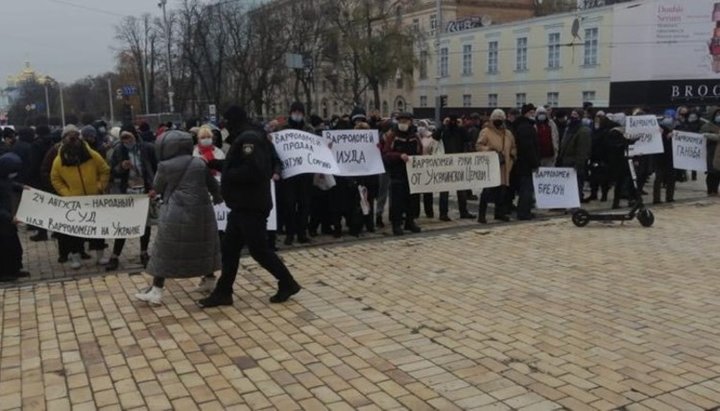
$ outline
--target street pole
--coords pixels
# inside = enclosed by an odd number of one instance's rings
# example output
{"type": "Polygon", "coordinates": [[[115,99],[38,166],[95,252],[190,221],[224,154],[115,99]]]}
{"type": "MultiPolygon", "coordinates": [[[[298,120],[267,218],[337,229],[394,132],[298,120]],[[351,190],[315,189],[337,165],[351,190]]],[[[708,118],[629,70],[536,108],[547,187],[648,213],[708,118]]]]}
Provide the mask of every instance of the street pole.
{"type": "Polygon", "coordinates": [[[65,117],[64,101],[63,94],[63,90],[62,85],[59,85],[60,104],[61,112],[61,119],[63,128],[66,126],[65,117]]]}
{"type": "Polygon", "coordinates": [[[49,122],[50,115],[50,111],[49,98],[48,85],[46,81],[44,85],[45,90],[45,94],[46,110],[46,115],[49,122]]]}
{"type": "Polygon", "coordinates": [[[114,122],[114,108],[113,97],[111,80],[109,77],[107,81],[108,89],[109,100],[110,118],[110,128],[113,126],[114,122]]]}
{"type": "Polygon", "coordinates": [[[435,123],[437,128],[440,128],[441,106],[440,86],[441,72],[441,60],[440,53],[441,31],[443,26],[442,11],[442,0],[436,0],[436,16],[435,39],[435,44],[436,68],[435,91],[435,123]]]}
{"type": "Polygon", "coordinates": [[[146,114],[150,114],[149,105],[149,93],[148,89],[149,87],[147,81],[147,69],[145,63],[146,62],[144,59],[143,64],[143,73],[144,92],[145,108],[145,112],[146,114]]]}
{"type": "Polygon", "coordinates": [[[168,71],[167,75],[168,85],[168,95],[169,111],[174,114],[174,102],[173,100],[174,94],[172,86],[172,78],[171,55],[171,47],[170,38],[171,36],[170,29],[167,18],[166,8],[167,0],[160,0],[159,6],[162,8],[164,24],[165,26],[167,46],[167,66],[168,71]]]}

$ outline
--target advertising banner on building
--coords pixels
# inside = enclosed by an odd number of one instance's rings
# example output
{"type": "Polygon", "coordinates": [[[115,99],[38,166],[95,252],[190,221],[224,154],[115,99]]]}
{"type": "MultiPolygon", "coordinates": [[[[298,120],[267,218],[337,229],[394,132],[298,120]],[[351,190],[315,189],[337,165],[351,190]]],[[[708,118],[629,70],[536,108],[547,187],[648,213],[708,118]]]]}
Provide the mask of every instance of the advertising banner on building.
{"type": "Polygon", "coordinates": [[[720,0],[649,0],[644,2],[621,3],[615,6],[613,24],[608,28],[613,30],[611,90],[611,105],[677,105],[686,103],[711,104],[720,102],[720,0]]]}

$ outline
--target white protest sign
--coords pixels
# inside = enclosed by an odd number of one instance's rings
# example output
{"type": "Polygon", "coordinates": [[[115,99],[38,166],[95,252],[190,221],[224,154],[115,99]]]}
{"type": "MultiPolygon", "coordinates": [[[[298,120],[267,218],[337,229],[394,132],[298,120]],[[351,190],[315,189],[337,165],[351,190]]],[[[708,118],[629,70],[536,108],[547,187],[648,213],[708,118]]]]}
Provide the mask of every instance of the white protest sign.
{"type": "Polygon", "coordinates": [[[495,187],[501,184],[500,166],[498,157],[496,153],[469,153],[423,156],[411,156],[406,165],[411,194],[422,193],[447,192],[462,190],[495,187]]]}
{"type": "Polygon", "coordinates": [[[297,130],[284,130],[270,134],[278,154],[283,164],[282,178],[289,178],[299,174],[310,173],[330,174],[337,175],[340,171],[334,156],[325,139],[319,136],[309,133],[297,130]]]}
{"type": "Polygon", "coordinates": [[[630,146],[629,153],[632,156],[637,156],[663,153],[664,149],[662,139],[662,132],[656,117],[652,115],[644,115],[640,116],[627,116],[625,132],[627,138],[636,142],[630,146]]]}
{"type": "MultiPolygon", "coordinates": [[[[230,210],[224,202],[220,204],[214,205],[214,209],[216,217],[217,226],[219,231],[225,231],[227,227],[227,221],[230,210]]],[[[277,231],[277,212],[275,188],[275,183],[271,179],[271,193],[273,206],[267,221],[267,231],[277,231]]]]}
{"type": "Polygon", "coordinates": [[[342,176],[362,176],[384,174],[385,170],[380,150],[378,146],[379,140],[379,134],[377,130],[333,130],[323,132],[323,136],[327,141],[332,143],[331,149],[334,155],[340,171],[337,175],[342,176]]]}
{"type": "Polygon", "coordinates": [[[573,168],[558,168],[540,167],[537,172],[533,173],[533,182],[537,208],[542,209],[571,208],[580,208],[579,190],[576,170],[573,168]]]}
{"type": "Polygon", "coordinates": [[[707,172],[707,144],[705,136],[700,134],[685,132],[674,132],[672,140],[673,160],[674,168],[684,170],[692,170],[702,172],[707,172]]]}
{"type": "Polygon", "coordinates": [[[148,216],[149,198],[145,195],[108,195],[61,197],[35,189],[30,188],[23,191],[22,198],[16,216],[18,220],[24,223],[56,232],[82,238],[108,239],[129,238],[139,238],[144,234],[148,216]]]}

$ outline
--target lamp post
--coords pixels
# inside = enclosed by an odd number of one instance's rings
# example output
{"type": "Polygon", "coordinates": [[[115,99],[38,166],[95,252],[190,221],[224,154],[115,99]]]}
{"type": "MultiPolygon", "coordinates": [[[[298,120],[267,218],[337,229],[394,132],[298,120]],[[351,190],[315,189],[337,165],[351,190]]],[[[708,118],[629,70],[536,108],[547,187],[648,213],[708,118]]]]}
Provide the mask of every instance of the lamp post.
{"type": "Polygon", "coordinates": [[[436,63],[435,100],[435,119],[436,127],[439,127],[441,118],[441,101],[440,90],[441,68],[440,46],[441,40],[441,31],[443,26],[442,11],[442,0],[436,0],[436,16],[435,39],[435,55],[437,60],[436,63]]]}
{"type": "Polygon", "coordinates": [[[165,28],[167,45],[167,65],[168,71],[167,75],[168,87],[168,95],[169,111],[174,114],[174,94],[172,86],[172,78],[171,55],[171,50],[170,35],[171,37],[170,27],[168,23],[166,9],[167,0],[160,0],[158,7],[162,9],[163,15],[163,19],[165,28]]]}

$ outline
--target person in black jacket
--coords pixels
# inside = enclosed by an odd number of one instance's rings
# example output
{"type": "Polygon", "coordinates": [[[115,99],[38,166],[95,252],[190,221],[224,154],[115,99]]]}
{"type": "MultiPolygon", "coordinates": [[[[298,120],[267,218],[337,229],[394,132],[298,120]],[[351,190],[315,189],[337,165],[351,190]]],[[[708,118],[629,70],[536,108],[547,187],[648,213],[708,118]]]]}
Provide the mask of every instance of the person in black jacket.
{"type": "Polygon", "coordinates": [[[516,147],[517,147],[517,158],[513,167],[512,173],[517,185],[518,195],[517,216],[518,220],[529,220],[536,217],[531,213],[534,193],[532,174],[540,165],[540,156],[537,131],[534,126],[534,121],[536,114],[536,107],[530,103],[522,107],[521,116],[517,118],[514,123],[516,147]]]}
{"type": "MultiPolygon", "coordinates": [[[[435,140],[442,141],[444,148],[446,154],[454,154],[466,152],[467,146],[470,140],[470,136],[467,131],[463,128],[459,116],[455,114],[451,114],[444,121],[442,127],[432,135],[435,140]]],[[[467,205],[467,196],[468,194],[466,190],[456,191],[461,220],[462,219],[473,219],[477,217],[468,212],[467,205]]],[[[440,192],[439,208],[440,214],[439,219],[442,221],[452,221],[448,215],[449,209],[449,192],[440,192]]]]}
{"type": "Polygon", "coordinates": [[[281,165],[276,161],[277,155],[273,146],[261,128],[252,128],[244,115],[245,119],[237,129],[240,134],[235,138],[226,158],[221,180],[221,190],[227,206],[230,210],[225,234],[222,244],[222,273],[213,292],[206,298],[197,302],[200,306],[206,308],[232,304],[233,285],[238,272],[240,255],[243,247],[247,246],[252,257],[278,280],[278,292],[270,299],[270,303],[283,303],[302,289],[268,243],[266,225],[269,214],[273,206],[271,194],[271,179],[277,179],[281,172],[281,165]]]}
{"type": "MultiPolygon", "coordinates": [[[[36,127],[36,132],[37,136],[32,144],[30,156],[29,176],[27,184],[34,188],[42,190],[44,189],[41,170],[43,160],[48,152],[53,146],[53,140],[50,128],[44,124],[36,127]]],[[[47,230],[37,227],[36,234],[30,237],[30,240],[35,242],[48,240],[47,230]]]]}
{"type": "Polygon", "coordinates": [[[14,180],[22,168],[22,160],[17,154],[9,152],[0,156],[0,262],[0,282],[7,282],[14,281],[20,278],[29,276],[29,273],[22,271],[22,246],[19,239],[14,213],[23,186],[14,180]]]}

